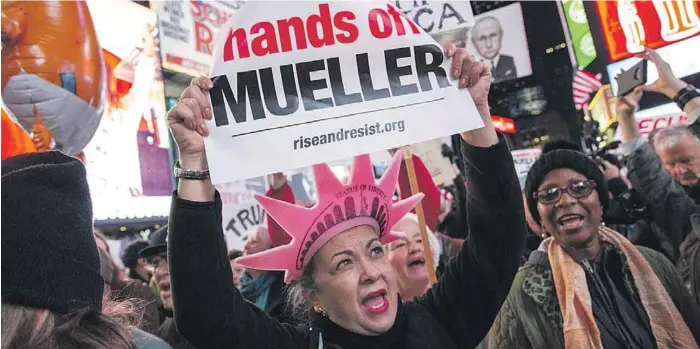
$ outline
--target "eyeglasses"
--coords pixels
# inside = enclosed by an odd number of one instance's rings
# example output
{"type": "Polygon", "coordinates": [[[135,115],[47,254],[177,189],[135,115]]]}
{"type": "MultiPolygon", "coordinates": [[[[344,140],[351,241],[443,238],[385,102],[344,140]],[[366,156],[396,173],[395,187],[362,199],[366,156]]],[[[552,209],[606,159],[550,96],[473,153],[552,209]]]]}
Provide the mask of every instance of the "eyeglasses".
{"type": "Polygon", "coordinates": [[[543,204],[553,204],[558,202],[561,198],[565,190],[572,198],[580,198],[585,197],[591,194],[596,186],[596,182],[592,179],[587,181],[572,182],[567,187],[557,187],[545,189],[533,193],[533,198],[543,204]]]}

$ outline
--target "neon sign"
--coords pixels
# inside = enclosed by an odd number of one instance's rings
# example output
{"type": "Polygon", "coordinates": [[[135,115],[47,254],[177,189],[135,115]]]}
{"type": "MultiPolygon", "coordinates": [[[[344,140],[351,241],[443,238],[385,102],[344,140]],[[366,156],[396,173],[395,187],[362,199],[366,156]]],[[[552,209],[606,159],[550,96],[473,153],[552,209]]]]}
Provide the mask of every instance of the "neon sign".
{"type": "Polygon", "coordinates": [[[611,60],[616,61],[633,56],[642,52],[644,47],[657,48],[700,34],[700,4],[693,0],[654,0],[650,1],[618,0],[616,1],[597,1],[596,4],[601,24],[611,60]]]}

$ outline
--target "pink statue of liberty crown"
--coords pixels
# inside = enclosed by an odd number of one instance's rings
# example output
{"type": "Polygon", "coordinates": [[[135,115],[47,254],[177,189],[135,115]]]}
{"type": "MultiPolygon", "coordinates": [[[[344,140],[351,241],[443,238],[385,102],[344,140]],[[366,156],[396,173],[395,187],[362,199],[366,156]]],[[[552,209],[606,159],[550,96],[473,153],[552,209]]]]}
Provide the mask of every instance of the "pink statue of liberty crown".
{"type": "Polygon", "coordinates": [[[254,197],[268,213],[292,238],[291,243],[261,252],[237,258],[235,262],[251,269],[285,271],[285,282],[289,283],[300,278],[303,268],[321,247],[338,234],[355,227],[366,225],[372,227],[379,235],[382,243],[389,243],[401,237],[401,233],[392,232],[390,229],[423,198],[423,194],[419,193],[401,201],[391,202],[397,184],[402,155],[402,151],[397,151],[391,163],[379,181],[375,183],[373,169],[369,155],[361,155],[354,158],[350,179],[348,185],[343,185],[333,173],[326,163],[314,165],[313,169],[318,197],[316,204],[310,208],[299,206],[260,195],[254,197]]]}

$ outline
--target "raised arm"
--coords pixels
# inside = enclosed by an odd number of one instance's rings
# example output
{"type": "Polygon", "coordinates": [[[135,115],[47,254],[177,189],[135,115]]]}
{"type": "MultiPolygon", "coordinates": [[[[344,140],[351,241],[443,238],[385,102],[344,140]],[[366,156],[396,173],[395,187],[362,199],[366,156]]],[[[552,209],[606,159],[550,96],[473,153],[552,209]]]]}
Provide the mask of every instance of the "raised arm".
{"type": "Polygon", "coordinates": [[[460,87],[467,87],[485,124],[484,128],[462,133],[462,143],[468,187],[467,211],[469,234],[456,258],[451,261],[440,280],[418,303],[428,308],[443,325],[457,346],[467,348],[476,347],[487,334],[508,293],[519,264],[519,260],[524,244],[526,227],[521,193],[511,154],[504,138],[497,135],[491,122],[488,106],[488,93],[491,77],[489,69],[462,50],[455,50],[453,61],[453,71],[461,74],[464,80],[460,80],[460,87]]]}
{"type": "Polygon", "coordinates": [[[692,229],[691,223],[689,218],[696,205],[693,199],[688,195],[683,187],[675,181],[671,174],[664,168],[651,145],[640,136],[634,113],[642,94],[642,88],[638,88],[629,95],[619,98],[616,107],[617,114],[622,136],[621,150],[627,157],[628,178],[637,192],[645,203],[650,207],[655,222],[666,235],[674,249],[674,255],[678,255],[680,246],[692,229]]]}
{"type": "MultiPolygon", "coordinates": [[[[221,200],[210,180],[181,179],[177,192],[173,195],[169,224],[168,254],[176,324],[180,333],[197,348],[295,348],[294,343],[302,343],[301,334],[288,325],[283,325],[270,318],[261,310],[247,302],[231,282],[231,270],[227,257],[227,251],[222,227],[221,200]]],[[[209,134],[203,120],[211,118],[211,110],[205,95],[211,86],[211,82],[206,78],[198,78],[184,91],[181,99],[168,114],[168,122],[180,152],[180,164],[183,169],[204,170],[208,168],[202,138],[209,134]]]]}

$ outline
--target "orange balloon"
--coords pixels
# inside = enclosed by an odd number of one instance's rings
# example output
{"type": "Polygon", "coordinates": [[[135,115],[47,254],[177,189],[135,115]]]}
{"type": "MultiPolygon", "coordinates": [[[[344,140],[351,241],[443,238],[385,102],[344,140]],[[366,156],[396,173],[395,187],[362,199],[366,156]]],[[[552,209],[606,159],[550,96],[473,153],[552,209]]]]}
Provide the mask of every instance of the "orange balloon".
{"type": "Polygon", "coordinates": [[[37,109],[57,148],[71,155],[77,155],[94,135],[104,108],[107,90],[105,64],[87,4],[83,1],[2,1],[2,91],[3,101],[25,129],[32,129],[36,118],[33,108],[37,109]]]}
{"type": "Polygon", "coordinates": [[[19,125],[15,122],[6,109],[3,106],[1,111],[2,119],[2,123],[0,127],[2,132],[1,157],[3,159],[23,154],[35,152],[34,144],[29,134],[19,125]]]}

